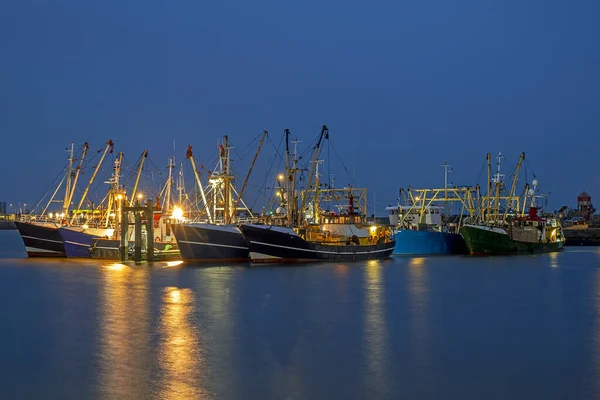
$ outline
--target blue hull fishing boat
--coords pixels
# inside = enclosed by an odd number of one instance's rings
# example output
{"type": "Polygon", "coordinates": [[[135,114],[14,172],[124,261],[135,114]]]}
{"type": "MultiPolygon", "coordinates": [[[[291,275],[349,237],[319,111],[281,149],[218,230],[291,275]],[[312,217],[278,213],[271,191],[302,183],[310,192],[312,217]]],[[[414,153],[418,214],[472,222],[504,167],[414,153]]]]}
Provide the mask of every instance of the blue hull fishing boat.
{"type": "Polygon", "coordinates": [[[84,258],[91,258],[90,248],[94,240],[99,238],[108,236],[114,230],[102,229],[93,229],[93,232],[77,227],[62,227],[58,229],[62,241],[64,245],[64,249],[67,257],[84,258]]]}
{"type": "MultiPolygon", "coordinates": [[[[446,175],[444,189],[408,189],[406,192],[400,188],[400,196],[405,195],[404,205],[386,207],[390,224],[393,228],[396,243],[393,254],[402,255],[441,255],[468,254],[466,245],[459,231],[461,224],[473,217],[475,210],[475,205],[474,201],[475,189],[471,187],[448,187],[446,175]],[[457,205],[461,208],[451,216],[450,212],[457,205]]],[[[447,175],[449,164],[445,163],[443,166],[447,175]]]]}
{"type": "Polygon", "coordinates": [[[467,248],[461,235],[453,233],[425,231],[409,230],[399,230],[394,233],[396,244],[392,254],[403,255],[438,255],[461,254],[467,254],[467,248]]]}

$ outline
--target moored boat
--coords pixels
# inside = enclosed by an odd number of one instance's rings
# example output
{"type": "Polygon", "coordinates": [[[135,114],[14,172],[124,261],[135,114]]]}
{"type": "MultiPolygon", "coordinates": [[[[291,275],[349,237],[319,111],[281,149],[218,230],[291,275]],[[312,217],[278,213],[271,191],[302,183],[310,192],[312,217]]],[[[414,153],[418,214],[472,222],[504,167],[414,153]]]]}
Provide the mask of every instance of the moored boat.
{"type": "Polygon", "coordinates": [[[33,222],[15,221],[15,224],[20,234],[29,257],[66,257],[65,248],[58,230],[58,224],[51,222],[33,222]]]}
{"type": "Polygon", "coordinates": [[[114,229],[110,228],[90,228],[78,226],[65,226],[58,229],[62,241],[65,249],[65,253],[67,257],[82,258],[87,258],[91,257],[90,249],[95,239],[112,237],[114,233],[114,229]]]}
{"type": "Polygon", "coordinates": [[[199,187],[204,205],[201,215],[202,221],[175,224],[171,225],[183,261],[190,262],[230,263],[237,262],[250,262],[248,243],[237,225],[241,220],[253,219],[253,214],[243,201],[242,197],[255,162],[268,132],[264,131],[260,140],[256,154],[250,167],[243,186],[239,193],[234,186],[230,166],[230,147],[228,137],[224,136],[222,145],[219,145],[219,161],[216,169],[211,173],[208,186],[206,191],[201,183],[194,159],[191,145],[186,154],[192,165],[198,187],[199,187]]]}
{"type": "Polygon", "coordinates": [[[393,228],[396,244],[393,254],[400,255],[442,255],[467,254],[467,250],[463,239],[458,232],[459,226],[466,220],[474,217],[476,210],[474,199],[477,189],[473,187],[448,187],[448,172],[452,171],[451,166],[446,161],[442,166],[444,170],[444,188],[438,189],[400,189],[398,205],[386,207],[390,224],[393,228]],[[400,198],[404,200],[401,205],[400,198]]]}
{"type": "Polygon", "coordinates": [[[249,248],[246,240],[237,226],[233,225],[219,225],[207,223],[189,223],[187,224],[175,224],[171,226],[177,241],[178,246],[183,260],[193,262],[250,262],[249,248]]]}
{"type": "MultiPolygon", "coordinates": [[[[483,199],[480,221],[475,224],[467,224],[460,227],[460,232],[471,255],[489,255],[541,253],[559,251],[564,247],[565,239],[560,221],[553,216],[545,217],[539,215],[539,209],[536,199],[544,196],[537,195],[538,187],[537,178],[532,181],[532,189],[526,183],[522,208],[520,208],[520,198],[515,195],[515,187],[519,171],[526,154],[522,153],[516,168],[511,187],[507,196],[501,196],[504,186],[504,175],[500,173],[500,161],[503,157],[500,153],[497,158],[497,171],[489,184],[487,196],[483,199]]],[[[488,177],[490,174],[490,157],[488,153],[488,177]]]]}
{"type": "Polygon", "coordinates": [[[305,190],[297,194],[296,189],[296,173],[301,169],[297,167],[298,158],[296,149],[290,160],[289,141],[289,130],[285,130],[286,140],[286,173],[278,175],[277,198],[280,202],[274,215],[265,216],[263,225],[251,223],[239,226],[249,243],[250,254],[253,262],[275,262],[338,261],[352,261],[389,258],[396,244],[389,227],[369,224],[366,219],[366,189],[349,187],[335,189],[331,180],[326,184],[326,188],[321,188],[320,175],[318,165],[324,161],[318,159],[323,138],[329,139],[328,127],[324,125],[315,145],[312,164],[305,190]]]}
{"type": "Polygon", "coordinates": [[[506,227],[497,227],[481,225],[466,225],[460,228],[460,232],[464,239],[469,252],[474,255],[489,254],[515,254],[538,253],[560,251],[566,242],[559,222],[555,219],[540,218],[537,214],[537,208],[531,206],[528,216],[513,218],[506,227]]]}
{"type": "MultiPolygon", "coordinates": [[[[384,239],[377,243],[361,243],[360,239],[356,236],[351,240],[335,241],[325,241],[307,240],[299,235],[297,231],[291,228],[268,225],[243,224],[239,227],[249,243],[251,258],[253,262],[299,262],[322,261],[356,261],[377,259],[390,257],[395,245],[394,240],[384,239]]],[[[319,235],[323,236],[318,227],[315,231],[319,235]]]]}
{"type": "Polygon", "coordinates": [[[461,235],[456,233],[424,230],[419,230],[399,229],[394,232],[396,244],[393,253],[399,255],[440,255],[463,254],[468,254],[467,249],[464,241],[461,235]]]}

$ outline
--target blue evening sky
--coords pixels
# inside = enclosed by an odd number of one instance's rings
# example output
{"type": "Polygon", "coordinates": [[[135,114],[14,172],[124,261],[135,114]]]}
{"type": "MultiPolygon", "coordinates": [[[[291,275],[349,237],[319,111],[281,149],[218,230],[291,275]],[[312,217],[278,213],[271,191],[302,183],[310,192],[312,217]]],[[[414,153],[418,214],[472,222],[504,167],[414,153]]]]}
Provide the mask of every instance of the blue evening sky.
{"type": "MultiPolygon", "coordinates": [[[[451,182],[470,185],[480,176],[486,153],[504,152],[507,164],[515,164],[521,151],[525,151],[530,168],[551,195],[550,206],[575,205],[575,197],[583,188],[600,200],[598,153],[600,149],[600,0],[559,1],[553,0],[305,1],[193,1],[189,0],[47,1],[18,0],[4,3],[0,15],[0,126],[4,148],[0,164],[4,175],[0,201],[33,203],[66,162],[64,148],[71,142],[89,141],[97,149],[109,137],[133,164],[145,148],[155,164],[165,165],[175,143],[176,156],[183,160],[186,145],[193,144],[201,161],[207,162],[218,137],[227,133],[240,149],[266,128],[277,145],[285,127],[307,144],[317,135],[323,123],[329,126],[332,143],[359,185],[376,194],[378,212],[395,201],[399,187],[443,187],[443,170],[440,166],[446,159],[453,167],[451,182]]],[[[332,165],[338,187],[348,181],[342,168],[332,165]]],[[[260,160],[256,170],[258,182],[269,161],[260,160]]]]}

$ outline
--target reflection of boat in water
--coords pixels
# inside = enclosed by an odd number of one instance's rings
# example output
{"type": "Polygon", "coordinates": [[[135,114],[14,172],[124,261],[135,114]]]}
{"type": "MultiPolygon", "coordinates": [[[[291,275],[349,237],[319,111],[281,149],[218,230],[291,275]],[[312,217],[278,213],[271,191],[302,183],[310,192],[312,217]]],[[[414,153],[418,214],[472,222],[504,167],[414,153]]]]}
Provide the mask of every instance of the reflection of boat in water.
{"type": "Polygon", "coordinates": [[[286,174],[277,178],[281,186],[277,196],[282,200],[274,218],[267,218],[269,225],[243,224],[239,227],[249,243],[251,257],[253,262],[266,262],[323,261],[327,260],[348,261],[386,258],[390,256],[395,244],[388,227],[366,224],[366,189],[348,187],[341,189],[335,189],[329,184],[327,189],[321,189],[318,164],[324,161],[318,159],[322,138],[329,139],[328,127],[323,126],[315,147],[313,161],[306,188],[300,194],[300,200],[296,194],[296,164],[298,160],[296,156],[290,161],[288,138],[290,132],[286,129],[286,174]]]}
{"type": "MultiPolygon", "coordinates": [[[[503,176],[500,172],[500,163],[501,155],[498,156],[498,170],[493,179],[495,196],[491,196],[492,180],[488,188],[488,192],[482,210],[483,214],[479,224],[465,225],[460,228],[460,232],[464,239],[470,254],[508,254],[549,252],[558,251],[563,248],[565,240],[559,220],[553,217],[545,218],[538,214],[537,198],[542,196],[536,196],[538,181],[534,178],[532,189],[526,184],[523,207],[519,211],[519,200],[515,201],[514,191],[520,167],[525,156],[523,152],[517,165],[513,183],[508,196],[500,197],[504,185],[503,176]],[[503,205],[504,211],[501,210],[500,199],[507,199],[506,204],[503,205]],[[527,199],[530,198],[527,215],[525,214],[527,199]]],[[[490,158],[488,153],[488,169],[490,158]]]]}

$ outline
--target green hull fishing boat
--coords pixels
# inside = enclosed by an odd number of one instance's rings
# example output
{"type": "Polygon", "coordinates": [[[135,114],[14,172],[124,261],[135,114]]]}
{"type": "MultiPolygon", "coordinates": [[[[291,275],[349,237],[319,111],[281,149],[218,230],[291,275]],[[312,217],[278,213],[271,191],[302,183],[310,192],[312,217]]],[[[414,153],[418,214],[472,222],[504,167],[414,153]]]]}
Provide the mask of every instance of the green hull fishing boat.
{"type": "MultiPolygon", "coordinates": [[[[546,218],[538,215],[539,208],[536,199],[543,196],[536,195],[538,182],[535,178],[532,182],[533,187],[525,186],[524,199],[520,208],[520,196],[515,196],[515,188],[520,167],[525,157],[523,152],[517,165],[511,188],[507,196],[501,196],[504,186],[504,176],[500,172],[500,161],[502,154],[498,155],[497,171],[493,179],[489,180],[488,193],[483,200],[481,217],[478,223],[463,225],[459,231],[465,242],[468,252],[473,255],[486,254],[519,254],[542,253],[560,251],[563,247],[566,241],[559,219],[551,217],[546,218]]],[[[488,153],[488,177],[490,174],[490,157],[488,153]]]]}
{"type": "Polygon", "coordinates": [[[481,225],[466,225],[460,228],[460,232],[471,255],[491,254],[516,254],[541,253],[559,251],[563,248],[565,242],[565,238],[560,227],[549,224],[547,220],[538,217],[538,221],[531,221],[516,219],[512,220],[513,224],[517,224],[525,221],[527,225],[519,226],[512,225],[506,229],[481,225]]]}

